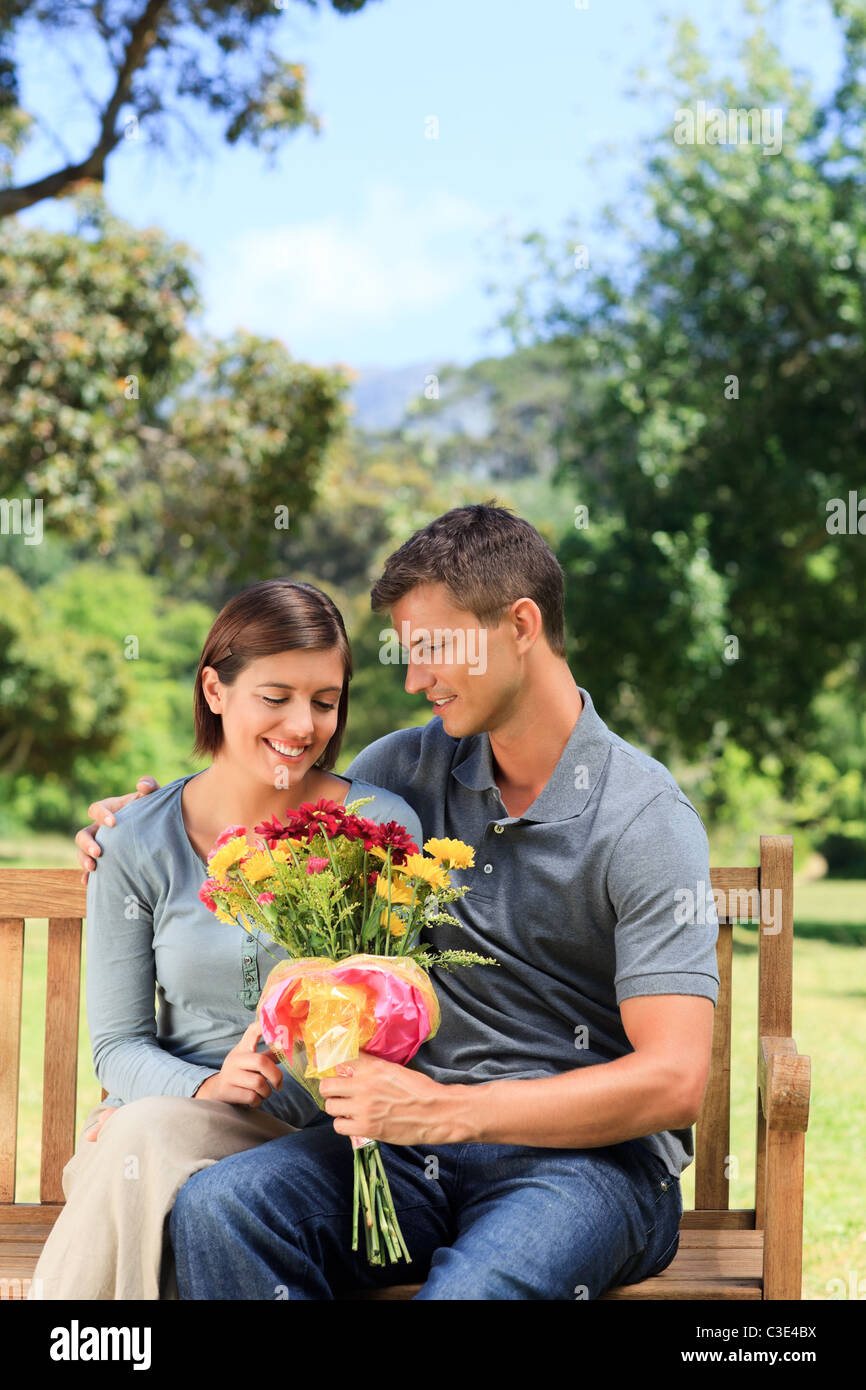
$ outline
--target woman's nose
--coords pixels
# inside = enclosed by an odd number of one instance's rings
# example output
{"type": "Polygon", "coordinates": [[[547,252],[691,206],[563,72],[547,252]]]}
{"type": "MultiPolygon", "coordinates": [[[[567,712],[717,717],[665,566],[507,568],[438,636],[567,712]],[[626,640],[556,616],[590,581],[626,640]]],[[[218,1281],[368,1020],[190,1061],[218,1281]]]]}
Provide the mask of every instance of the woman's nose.
{"type": "Polygon", "coordinates": [[[291,721],[284,725],[286,742],[309,742],[313,736],[315,728],[315,723],[311,710],[294,712],[291,721]]]}

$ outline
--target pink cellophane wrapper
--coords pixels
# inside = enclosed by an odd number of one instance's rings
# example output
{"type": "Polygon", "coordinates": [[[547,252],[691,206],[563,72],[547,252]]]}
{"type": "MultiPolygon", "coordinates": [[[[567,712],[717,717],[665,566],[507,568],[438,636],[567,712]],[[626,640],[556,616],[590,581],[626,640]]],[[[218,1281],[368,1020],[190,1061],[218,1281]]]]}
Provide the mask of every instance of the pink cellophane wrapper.
{"type": "MultiPolygon", "coordinates": [[[[410,958],[376,956],[359,954],[336,962],[324,957],[292,959],[273,967],[264,985],[257,1011],[265,1042],[313,1095],[320,1107],[324,1107],[316,1080],[336,1073],[337,1065],[356,1059],[361,1050],[400,1064],[408,1063],[424,1042],[435,1034],[441,1021],[438,1000],[427,973],[410,958]]],[[[372,1141],[352,1137],[354,1147],[372,1141]]]]}

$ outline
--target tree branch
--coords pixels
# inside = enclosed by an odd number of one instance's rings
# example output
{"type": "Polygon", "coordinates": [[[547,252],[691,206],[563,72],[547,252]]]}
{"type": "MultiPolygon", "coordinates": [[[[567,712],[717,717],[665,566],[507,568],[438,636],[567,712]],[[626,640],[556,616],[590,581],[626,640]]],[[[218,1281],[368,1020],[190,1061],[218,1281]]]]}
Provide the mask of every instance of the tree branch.
{"type": "Polygon", "coordinates": [[[47,198],[56,197],[66,188],[82,179],[104,180],[105,159],[124,137],[116,128],[116,120],[121,107],[128,101],[135,72],[144,65],[158,37],[159,21],[170,8],[172,0],[147,0],[147,4],[132,29],[116,79],[115,88],[102,115],[98,139],[89,154],[82,160],[26,185],[0,190],[0,218],[12,215],[47,198]]]}

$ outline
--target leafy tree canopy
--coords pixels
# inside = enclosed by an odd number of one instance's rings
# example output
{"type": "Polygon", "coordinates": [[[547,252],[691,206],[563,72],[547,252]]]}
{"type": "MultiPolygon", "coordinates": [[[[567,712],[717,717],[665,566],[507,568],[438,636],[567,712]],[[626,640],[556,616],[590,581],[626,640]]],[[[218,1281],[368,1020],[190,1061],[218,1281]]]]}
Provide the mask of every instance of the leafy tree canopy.
{"type": "MultiPolygon", "coordinates": [[[[107,160],[128,135],[141,133],[154,147],[166,147],[172,122],[182,125],[191,136],[191,147],[200,144],[185,115],[191,110],[207,110],[222,121],[224,138],[230,145],[244,140],[271,156],[290,133],[304,126],[318,133],[321,120],[307,106],[305,67],[281,57],[276,43],[289,1],[261,0],[60,0],[5,0],[0,10],[0,219],[49,198],[62,196],[83,181],[104,182],[107,160]],[[21,106],[15,39],[23,30],[35,30],[46,41],[63,47],[72,57],[81,100],[94,109],[94,129],[88,148],[39,178],[16,183],[15,163],[43,122],[21,106]],[[90,69],[100,58],[110,77],[105,99],[94,98],[79,74],[73,57],[80,48],[90,69]]],[[[329,0],[340,15],[360,11],[368,0],[329,0]]],[[[316,10],[319,0],[291,0],[316,10]]]]}

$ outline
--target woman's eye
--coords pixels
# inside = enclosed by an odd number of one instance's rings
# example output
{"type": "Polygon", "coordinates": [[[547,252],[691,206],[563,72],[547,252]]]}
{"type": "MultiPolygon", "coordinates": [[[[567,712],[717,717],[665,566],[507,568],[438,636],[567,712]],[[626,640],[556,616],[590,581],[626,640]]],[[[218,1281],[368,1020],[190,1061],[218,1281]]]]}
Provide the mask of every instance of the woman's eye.
{"type": "MultiPolygon", "coordinates": [[[[281,698],[261,697],[264,701],[270,705],[280,705],[286,702],[286,697],[281,698]]],[[[319,708],[323,710],[333,710],[337,705],[323,702],[314,701],[313,703],[319,708]]]]}

